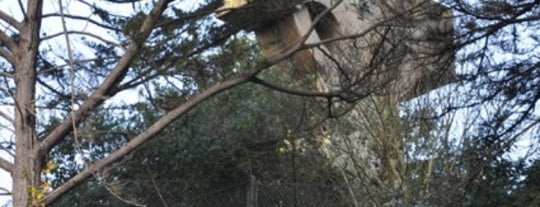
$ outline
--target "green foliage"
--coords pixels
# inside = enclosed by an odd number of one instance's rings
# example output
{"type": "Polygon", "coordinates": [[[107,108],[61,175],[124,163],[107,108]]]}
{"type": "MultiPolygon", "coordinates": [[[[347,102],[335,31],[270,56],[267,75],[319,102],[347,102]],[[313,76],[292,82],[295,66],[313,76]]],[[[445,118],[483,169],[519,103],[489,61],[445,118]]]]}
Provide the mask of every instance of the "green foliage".
{"type": "MultiPolygon", "coordinates": [[[[130,155],[118,166],[102,174],[98,180],[91,180],[59,202],[58,206],[90,204],[97,205],[90,194],[87,200],[84,195],[105,191],[99,187],[117,181],[128,183],[123,186],[129,196],[147,200],[157,199],[155,193],[148,194],[156,187],[172,194],[181,195],[186,192],[187,185],[205,191],[222,188],[235,183],[245,183],[250,175],[254,175],[260,180],[276,182],[283,181],[308,181],[328,179],[327,175],[313,173],[313,169],[321,170],[319,164],[313,161],[313,154],[309,155],[278,154],[277,150],[279,142],[284,139],[309,138],[306,108],[310,108],[310,100],[280,93],[253,84],[249,84],[232,89],[212,98],[194,109],[163,130],[151,141],[130,155]],[[150,177],[155,178],[156,186],[150,181],[150,177]],[[287,138],[293,130],[294,136],[287,138]]],[[[241,38],[232,38],[222,47],[210,53],[192,58],[189,64],[200,64],[196,66],[186,65],[178,65],[179,75],[185,77],[182,88],[174,87],[162,82],[153,82],[147,86],[153,89],[154,97],[148,97],[148,101],[135,104],[132,108],[138,113],[127,114],[97,113],[90,118],[91,122],[81,125],[81,132],[85,129],[92,132],[78,143],[72,139],[56,148],[52,156],[60,166],[56,171],[57,183],[61,183],[82,169],[81,163],[71,155],[82,151],[84,162],[89,164],[101,158],[120,146],[132,136],[152,124],[161,113],[155,108],[169,110],[186,101],[194,94],[208,85],[250,69],[259,58],[256,51],[257,48],[252,40],[241,38]],[[230,57],[234,57],[241,61],[231,61],[230,57]],[[98,135],[100,131],[106,132],[98,135]]],[[[275,72],[263,74],[264,78],[272,78],[276,80],[291,80],[287,75],[275,72]]],[[[101,202],[116,202],[114,196],[97,200],[101,202]]],[[[137,63],[142,65],[156,63],[137,63]]]]}

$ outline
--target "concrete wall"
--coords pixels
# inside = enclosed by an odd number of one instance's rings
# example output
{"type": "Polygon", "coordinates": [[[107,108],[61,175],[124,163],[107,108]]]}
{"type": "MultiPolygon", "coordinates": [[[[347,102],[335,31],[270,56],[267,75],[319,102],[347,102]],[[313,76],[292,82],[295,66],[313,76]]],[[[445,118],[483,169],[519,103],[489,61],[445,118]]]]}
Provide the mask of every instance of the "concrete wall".
{"type": "MultiPolygon", "coordinates": [[[[431,1],[419,0],[395,0],[389,1],[367,0],[344,0],[338,5],[333,5],[337,0],[302,1],[306,3],[294,5],[292,3],[284,4],[274,3],[279,1],[238,1],[225,1],[227,8],[238,7],[237,14],[221,15],[223,19],[236,25],[244,24],[244,28],[255,31],[263,55],[270,57],[280,53],[296,43],[303,35],[308,35],[307,44],[316,43],[326,39],[358,35],[357,37],[323,44],[319,47],[301,51],[290,59],[287,65],[292,67],[299,74],[317,72],[323,80],[325,90],[338,89],[346,85],[356,85],[355,90],[362,93],[375,92],[379,94],[396,94],[400,100],[406,100],[422,94],[454,80],[453,63],[452,54],[440,54],[452,41],[452,24],[449,11],[431,1]],[[317,15],[332,7],[335,7],[317,23],[313,22],[317,15]],[[270,4],[266,8],[257,5],[270,4]],[[312,26],[316,28],[309,32],[312,26]]],[[[301,2],[299,1],[282,1],[285,2],[301,2]]]]}

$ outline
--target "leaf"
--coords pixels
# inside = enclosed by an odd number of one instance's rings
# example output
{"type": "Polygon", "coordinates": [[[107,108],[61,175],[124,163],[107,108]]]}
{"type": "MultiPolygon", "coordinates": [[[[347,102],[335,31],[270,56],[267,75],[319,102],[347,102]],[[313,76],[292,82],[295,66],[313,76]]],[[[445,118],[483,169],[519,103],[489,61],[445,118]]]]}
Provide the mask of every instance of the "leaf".
{"type": "Polygon", "coordinates": [[[52,170],[56,169],[58,165],[57,164],[57,163],[52,160],[51,160],[47,162],[45,166],[42,170],[43,173],[47,174],[51,172],[52,170]]]}

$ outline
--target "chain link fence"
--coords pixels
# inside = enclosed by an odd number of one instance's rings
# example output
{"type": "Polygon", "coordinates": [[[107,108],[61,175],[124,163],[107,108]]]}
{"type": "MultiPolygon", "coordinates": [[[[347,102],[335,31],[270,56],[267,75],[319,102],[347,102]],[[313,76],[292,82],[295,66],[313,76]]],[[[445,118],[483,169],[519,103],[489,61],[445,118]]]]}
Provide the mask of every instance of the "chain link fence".
{"type": "Polygon", "coordinates": [[[223,207],[318,207],[316,206],[346,207],[353,206],[349,198],[347,189],[339,186],[307,183],[263,183],[252,178],[245,182],[238,182],[219,189],[212,189],[207,187],[193,186],[185,186],[181,183],[171,182],[164,184],[155,185],[151,188],[142,181],[112,187],[96,183],[89,183],[80,187],[66,195],[52,206],[68,206],[72,207],[79,206],[100,206],[123,207],[133,206],[156,207],[212,207],[216,206],[223,207]]]}
{"type": "Polygon", "coordinates": [[[253,202],[245,206],[252,207],[307,207],[311,206],[334,207],[345,207],[352,206],[348,200],[344,190],[335,186],[320,185],[314,184],[303,184],[299,183],[291,184],[263,184],[259,183],[256,186],[254,197],[254,202],[253,202]]]}

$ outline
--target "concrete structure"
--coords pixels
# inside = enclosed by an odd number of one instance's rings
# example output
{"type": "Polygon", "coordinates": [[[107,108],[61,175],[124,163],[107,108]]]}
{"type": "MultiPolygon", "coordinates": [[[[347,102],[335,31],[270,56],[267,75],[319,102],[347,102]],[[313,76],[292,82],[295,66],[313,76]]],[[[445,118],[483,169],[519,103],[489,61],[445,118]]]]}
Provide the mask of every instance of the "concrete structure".
{"type": "MultiPolygon", "coordinates": [[[[354,97],[363,98],[345,118],[347,123],[333,123],[331,131],[321,133],[331,136],[338,147],[351,149],[346,156],[340,155],[333,158],[337,164],[352,172],[360,170],[354,166],[361,163],[363,172],[357,172],[365,180],[376,180],[379,166],[384,166],[389,181],[381,181],[397,191],[403,191],[404,186],[399,173],[401,168],[405,166],[400,149],[399,132],[392,133],[389,124],[399,118],[397,107],[398,103],[423,94],[454,80],[453,52],[449,52],[453,41],[453,31],[450,11],[429,0],[303,0],[225,0],[224,6],[217,12],[219,18],[229,23],[255,32],[262,54],[268,58],[290,49],[306,36],[304,44],[315,45],[313,47],[300,51],[280,65],[286,68],[296,71],[297,77],[301,78],[307,74],[317,74],[317,88],[321,91],[345,91],[354,97]],[[397,150],[385,152],[382,148],[389,147],[397,150]]],[[[326,150],[330,157],[334,153],[326,150]]]]}
{"type": "Polygon", "coordinates": [[[354,89],[359,92],[370,93],[398,94],[400,100],[408,99],[429,91],[453,80],[453,68],[451,55],[441,53],[452,43],[452,23],[449,19],[449,12],[431,1],[417,0],[398,0],[388,1],[366,0],[300,0],[226,0],[218,13],[218,17],[227,22],[255,32],[264,56],[270,57],[286,50],[303,36],[307,35],[307,45],[335,38],[344,38],[344,40],[327,42],[318,47],[304,50],[299,52],[289,60],[299,74],[316,72],[322,74],[321,78],[327,79],[323,85],[328,89],[338,89],[346,85],[358,85],[354,89]],[[383,89],[372,91],[354,83],[362,80],[363,85],[383,89]],[[328,12],[317,22],[313,21],[323,12],[328,12]]]}

